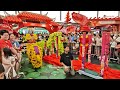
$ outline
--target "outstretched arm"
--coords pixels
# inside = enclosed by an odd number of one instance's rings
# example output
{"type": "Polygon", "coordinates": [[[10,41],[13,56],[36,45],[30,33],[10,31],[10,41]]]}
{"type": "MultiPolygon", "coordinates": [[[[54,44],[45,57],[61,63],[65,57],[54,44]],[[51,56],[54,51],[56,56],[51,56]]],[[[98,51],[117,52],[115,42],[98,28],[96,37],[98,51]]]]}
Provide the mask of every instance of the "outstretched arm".
{"type": "Polygon", "coordinates": [[[13,54],[17,56],[17,57],[19,61],[20,57],[16,50],[12,47],[10,48],[13,54]]]}
{"type": "Polygon", "coordinates": [[[120,48],[120,44],[115,47],[117,49],[119,49],[120,48]]]}
{"type": "Polygon", "coordinates": [[[66,67],[64,66],[67,66],[62,62],[61,61],[62,66],[66,67]]]}

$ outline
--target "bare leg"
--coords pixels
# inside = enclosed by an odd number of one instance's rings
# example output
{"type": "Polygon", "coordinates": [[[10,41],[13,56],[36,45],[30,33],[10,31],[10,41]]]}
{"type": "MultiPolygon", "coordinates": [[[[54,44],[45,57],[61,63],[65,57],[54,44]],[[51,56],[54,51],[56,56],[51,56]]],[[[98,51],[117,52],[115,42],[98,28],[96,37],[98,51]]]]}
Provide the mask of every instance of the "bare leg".
{"type": "Polygon", "coordinates": [[[70,67],[66,66],[64,66],[64,71],[65,73],[69,73],[70,71],[70,67]]]}
{"type": "Polygon", "coordinates": [[[70,68],[70,73],[73,77],[75,74],[75,72],[73,68],[70,68]]]}
{"type": "Polygon", "coordinates": [[[19,62],[16,62],[15,69],[18,74],[19,69],[20,71],[20,66],[19,62]]]}

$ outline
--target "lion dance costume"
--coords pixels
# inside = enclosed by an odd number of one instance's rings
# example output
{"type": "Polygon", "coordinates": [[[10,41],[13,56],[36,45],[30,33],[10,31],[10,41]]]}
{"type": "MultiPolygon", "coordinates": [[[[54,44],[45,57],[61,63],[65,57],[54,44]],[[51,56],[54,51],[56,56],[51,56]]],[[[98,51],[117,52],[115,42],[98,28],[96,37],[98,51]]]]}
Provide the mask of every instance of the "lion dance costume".
{"type": "Polygon", "coordinates": [[[28,42],[26,46],[27,46],[27,53],[29,60],[33,66],[34,68],[38,68],[42,66],[42,59],[43,53],[42,52],[42,48],[40,47],[39,46],[36,42],[37,38],[37,35],[35,34],[26,34],[26,39],[28,42]]]}

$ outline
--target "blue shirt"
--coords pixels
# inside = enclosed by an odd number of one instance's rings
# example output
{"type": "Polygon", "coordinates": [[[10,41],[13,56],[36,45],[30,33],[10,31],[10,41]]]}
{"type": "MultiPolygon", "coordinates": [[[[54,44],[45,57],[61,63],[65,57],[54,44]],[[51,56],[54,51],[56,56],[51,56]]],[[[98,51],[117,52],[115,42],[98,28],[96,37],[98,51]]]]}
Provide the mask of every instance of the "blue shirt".
{"type": "Polygon", "coordinates": [[[18,41],[14,41],[13,43],[12,41],[12,45],[17,47],[18,49],[20,46],[20,45],[18,41]]]}
{"type": "Polygon", "coordinates": [[[71,41],[74,41],[74,36],[72,36],[71,39],[71,41]]]}

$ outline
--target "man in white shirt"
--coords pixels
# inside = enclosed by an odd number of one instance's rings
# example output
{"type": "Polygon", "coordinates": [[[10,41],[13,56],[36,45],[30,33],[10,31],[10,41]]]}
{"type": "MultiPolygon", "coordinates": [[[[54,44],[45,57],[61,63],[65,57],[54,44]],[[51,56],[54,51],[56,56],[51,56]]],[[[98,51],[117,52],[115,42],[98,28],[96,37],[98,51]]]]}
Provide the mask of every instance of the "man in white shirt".
{"type": "Polygon", "coordinates": [[[97,34],[96,41],[96,54],[98,58],[100,57],[101,53],[101,48],[102,40],[101,35],[97,34]]]}
{"type": "Polygon", "coordinates": [[[118,61],[117,63],[120,64],[120,32],[116,40],[117,44],[115,48],[116,48],[115,53],[116,56],[118,61]]]}
{"type": "Polygon", "coordinates": [[[119,61],[118,49],[117,51],[116,47],[120,41],[120,35],[115,34],[113,37],[113,39],[111,45],[111,58],[115,59],[113,60],[117,59],[119,63],[120,59],[119,61]]]}
{"type": "Polygon", "coordinates": [[[110,58],[112,59],[116,59],[115,55],[114,55],[116,44],[117,46],[116,38],[117,40],[117,34],[116,34],[112,37],[111,38],[111,53],[110,58]]]}
{"type": "Polygon", "coordinates": [[[92,47],[91,54],[94,55],[95,55],[95,49],[96,39],[95,41],[96,36],[97,35],[93,34],[92,41],[92,47]]]}

